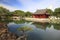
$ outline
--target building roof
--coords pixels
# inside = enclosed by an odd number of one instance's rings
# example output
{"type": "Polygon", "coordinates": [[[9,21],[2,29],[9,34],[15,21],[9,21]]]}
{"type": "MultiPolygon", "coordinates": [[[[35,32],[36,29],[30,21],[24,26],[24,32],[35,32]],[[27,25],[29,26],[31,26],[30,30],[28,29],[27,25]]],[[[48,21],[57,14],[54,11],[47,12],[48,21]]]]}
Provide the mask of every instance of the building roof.
{"type": "Polygon", "coordinates": [[[48,14],[47,9],[40,9],[42,10],[38,10],[33,14],[48,14]]]}

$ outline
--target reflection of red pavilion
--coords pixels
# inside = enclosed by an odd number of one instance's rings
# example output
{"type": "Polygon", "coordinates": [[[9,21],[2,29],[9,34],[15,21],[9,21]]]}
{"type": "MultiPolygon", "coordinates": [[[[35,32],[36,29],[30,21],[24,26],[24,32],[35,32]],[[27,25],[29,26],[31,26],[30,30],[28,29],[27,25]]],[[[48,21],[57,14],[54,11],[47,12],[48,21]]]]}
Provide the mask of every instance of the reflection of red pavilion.
{"type": "Polygon", "coordinates": [[[48,18],[49,16],[48,11],[47,13],[47,9],[40,9],[42,10],[38,10],[33,14],[32,15],[33,18],[48,18]]]}

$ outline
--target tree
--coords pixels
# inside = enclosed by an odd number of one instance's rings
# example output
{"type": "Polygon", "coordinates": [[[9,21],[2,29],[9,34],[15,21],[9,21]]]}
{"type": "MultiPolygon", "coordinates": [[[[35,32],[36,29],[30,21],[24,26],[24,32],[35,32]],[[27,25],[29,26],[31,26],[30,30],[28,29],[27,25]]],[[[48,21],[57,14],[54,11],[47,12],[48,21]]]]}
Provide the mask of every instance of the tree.
{"type": "Polygon", "coordinates": [[[60,17],[60,8],[56,8],[54,11],[54,15],[58,17],[60,17]]]}
{"type": "Polygon", "coordinates": [[[9,10],[5,9],[7,8],[0,7],[0,14],[5,14],[9,13],[9,10]]]}
{"type": "Polygon", "coordinates": [[[13,12],[15,13],[13,14],[17,14],[21,16],[22,17],[24,17],[25,13],[24,15],[24,11],[18,10],[17,10],[13,12]]]}
{"type": "Polygon", "coordinates": [[[24,27],[21,27],[16,30],[21,31],[22,31],[23,35],[22,33],[23,39],[23,40],[27,40],[25,39],[26,37],[26,32],[28,31],[32,31],[32,28],[31,28],[27,26],[22,26],[24,27]]]}
{"type": "Polygon", "coordinates": [[[26,11],[25,16],[28,17],[32,16],[32,13],[31,12],[27,12],[26,11]]]}
{"type": "Polygon", "coordinates": [[[2,16],[6,18],[5,19],[0,21],[8,22],[5,20],[9,20],[7,19],[7,15],[8,15],[10,11],[8,9],[1,7],[0,8],[0,19],[2,19],[2,16]]]}
{"type": "Polygon", "coordinates": [[[53,15],[53,11],[51,9],[47,9],[47,12],[51,15],[53,15]]]}

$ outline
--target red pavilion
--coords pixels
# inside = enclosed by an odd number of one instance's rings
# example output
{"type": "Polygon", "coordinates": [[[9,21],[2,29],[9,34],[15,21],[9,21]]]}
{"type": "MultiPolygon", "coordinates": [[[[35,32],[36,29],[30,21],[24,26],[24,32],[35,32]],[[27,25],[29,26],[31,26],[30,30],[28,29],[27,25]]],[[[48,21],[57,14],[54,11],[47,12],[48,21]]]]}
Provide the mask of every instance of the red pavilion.
{"type": "Polygon", "coordinates": [[[50,16],[48,12],[47,13],[47,9],[40,9],[42,10],[38,10],[34,13],[32,15],[33,18],[48,18],[50,16]]]}

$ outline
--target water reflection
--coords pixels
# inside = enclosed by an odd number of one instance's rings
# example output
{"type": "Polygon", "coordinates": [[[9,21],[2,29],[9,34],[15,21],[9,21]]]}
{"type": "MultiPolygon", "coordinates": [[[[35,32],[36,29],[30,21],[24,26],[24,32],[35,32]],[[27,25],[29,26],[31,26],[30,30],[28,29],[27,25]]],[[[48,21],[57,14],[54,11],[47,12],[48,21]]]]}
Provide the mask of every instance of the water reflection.
{"type": "Polygon", "coordinates": [[[46,40],[48,38],[50,40],[59,40],[60,38],[60,30],[58,30],[54,29],[54,26],[52,24],[50,28],[47,27],[45,33],[46,31],[46,40]]]}
{"type": "Polygon", "coordinates": [[[37,28],[35,25],[31,24],[26,24],[28,23],[22,24],[16,24],[12,23],[14,24],[9,24],[8,27],[9,27],[9,31],[17,34],[18,35],[23,34],[15,29],[19,28],[18,27],[26,26],[26,25],[33,28],[33,31],[31,32],[27,32],[28,38],[27,36],[28,40],[60,40],[60,30],[55,29],[54,25],[55,26],[56,25],[50,24],[50,27],[47,26],[46,29],[37,28]]]}

